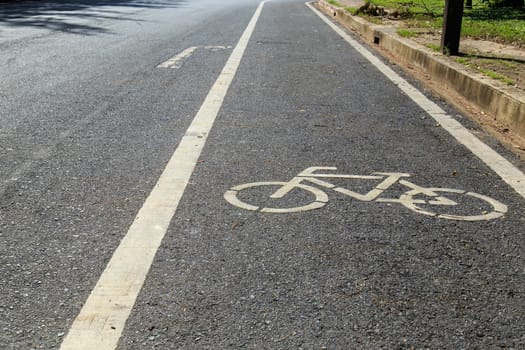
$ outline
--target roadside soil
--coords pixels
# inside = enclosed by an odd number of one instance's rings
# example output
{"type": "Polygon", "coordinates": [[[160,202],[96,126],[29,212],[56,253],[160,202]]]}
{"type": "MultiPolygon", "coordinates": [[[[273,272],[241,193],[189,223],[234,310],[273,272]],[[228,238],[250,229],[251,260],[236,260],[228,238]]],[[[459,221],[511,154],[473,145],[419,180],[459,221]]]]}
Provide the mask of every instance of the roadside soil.
{"type": "MultiPolygon", "coordinates": [[[[497,43],[492,41],[478,40],[467,38],[463,38],[460,44],[460,50],[461,56],[447,58],[462,64],[468,69],[474,72],[481,73],[488,77],[493,73],[487,73],[487,71],[499,74],[500,78],[493,78],[506,85],[514,87],[525,92],[525,48],[497,43]]],[[[412,40],[430,48],[440,47],[441,33],[437,32],[430,32],[413,37],[412,40]]]]}

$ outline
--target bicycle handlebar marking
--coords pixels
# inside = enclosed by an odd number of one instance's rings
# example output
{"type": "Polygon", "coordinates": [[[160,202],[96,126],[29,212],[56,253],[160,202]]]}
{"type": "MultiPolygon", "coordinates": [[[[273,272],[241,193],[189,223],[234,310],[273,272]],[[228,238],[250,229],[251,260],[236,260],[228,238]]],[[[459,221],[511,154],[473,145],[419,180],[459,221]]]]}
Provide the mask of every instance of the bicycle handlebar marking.
{"type": "Polygon", "coordinates": [[[417,213],[444,219],[469,221],[492,220],[503,216],[507,211],[506,205],[490,197],[475,193],[462,190],[446,188],[422,187],[402,178],[409,178],[411,174],[390,172],[377,172],[370,175],[354,175],[317,173],[317,171],[327,170],[334,171],[338,169],[334,167],[309,167],[287,182],[281,181],[257,182],[238,185],[225,192],[224,196],[225,200],[234,206],[247,210],[258,211],[265,213],[289,213],[302,212],[322,208],[330,201],[327,193],[317,187],[302,183],[307,181],[317,186],[332,190],[358,200],[367,202],[398,203],[417,213]],[[275,200],[282,198],[295,189],[300,189],[308,192],[315,197],[313,202],[301,206],[286,208],[262,207],[247,203],[239,199],[238,194],[244,190],[262,186],[277,186],[278,188],[269,198],[275,200]],[[437,193],[441,192],[448,193],[470,197],[486,203],[493,209],[489,212],[483,212],[477,215],[459,215],[433,212],[420,207],[424,205],[446,207],[457,206],[458,202],[437,193]],[[366,194],[361,194],[325,181],[330,178],[372,180],[383,180],[366,194]],[[409,190],[400,195],[399,198],[379,198],[383,193],[396,183],[409,188],[409,190]],[[430,196],[430,200],[416,199],[418,195],[430,196]]]}

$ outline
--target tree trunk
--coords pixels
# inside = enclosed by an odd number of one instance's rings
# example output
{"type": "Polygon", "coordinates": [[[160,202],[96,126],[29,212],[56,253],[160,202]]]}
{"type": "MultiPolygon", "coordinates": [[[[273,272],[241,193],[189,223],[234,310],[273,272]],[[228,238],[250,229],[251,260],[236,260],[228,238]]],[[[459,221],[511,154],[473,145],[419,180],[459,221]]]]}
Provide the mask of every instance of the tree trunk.
{"type": "Polygon", "coordinates": [[[458,55],[459,51],[460,36],[462,19],[463,14],[464,0],[445,0],[444,18],[442,35],[441,40],[441,52],[446,55],[458,55]]]}

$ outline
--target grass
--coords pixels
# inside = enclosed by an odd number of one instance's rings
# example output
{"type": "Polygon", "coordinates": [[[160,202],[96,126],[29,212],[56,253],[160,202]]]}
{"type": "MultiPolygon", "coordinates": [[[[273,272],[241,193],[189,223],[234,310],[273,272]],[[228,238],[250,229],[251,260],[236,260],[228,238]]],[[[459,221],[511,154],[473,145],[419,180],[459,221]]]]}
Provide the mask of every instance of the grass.
{"type": "Polygon", "coordinates": [[[504,60],[500,61],[500,64],[510,69],[514,69],[519,67],[519,64],[517,62],[513,61],[507,61],[504,60]]]}
{"type": "Polygon", "coordinates": [[[346,7],[345,10],[353,15],[356,15],[358,9],[353,7],[346,7]]]}
{"type": "Polygon", "coordinates": [[[513,80],[503,74],[494,71],[490,69],[484,68],[476,64],[473,64],[470,58],[466,57],[460,57],[456,59],[456,63],[457,62],[461,64],[474,69],[493,79],[495,79],[503,82],[508,85],[514,85],[515,83],[513,80]]]}
{"type": "MultiPolygon", "coordinates": [[[[525,9],[500,9],[489,7],[487,0],[473,0],[473,9],[465,9],[463,18],[462,29],[462,36],[478,39],[492,40],[503,43],[514,44],[520,46],[525,47],[525,9]]],[[[443,24],[444,0],[369,0],[372,4],[396,11],[399,14],[405,19],[404,23],[407,28],[425,28],[433,30],[441,30],[443,24]]],[[[347,8],[348,11],[355,14],[356,9],[351,9],[347,8]]],[[[402,36],[407,35],[412,35],[407,32],[403,32],[402,36]]],[[[331,3],[336,0],[327,0],[331,3]]]]}
{"type": "Polygon", "coordinates": [[[456,62],[467,66],[470,66],[470,60],[466,58],[461,57],[456,59],[456,62]]]}
{"type": "Polygon", "coordinates": [[[327,0],[328,3],[334,6],[341,7],[343,6],[338,2],[335,0],[327,0]]]}
{"type": "Polygon", "coordinates": [[[404,21],[406,27],[411,28],[421,28],[438,31],[442,29],[443,23],[443,17],[432,17],[428,18],[420,15],[421,16],[416,16],[412,18],[409,18],[404,21]]]}
{"type": "Polygon", "coordinates": [[[440,45],[435,44],[431,43],[427,43],[429,44],[426,44],[426,48],[427,47],[436,52],[441,52],[441,48],[440,45]]]}
{"type": "Polygon", "coordinates": [[[525,18],[521,20],[474,20],[470,18],[464,18],[462,29],[463,35],[475,38],[486,39],[494,39],[502,42],[511,43],[518,42],[525,46],[525,18]]]}
{"type": "Polygon", "coordinates": [[[407,38],[415,37],[418,36],[418,33],[414,31],[407,29],[403,28],[399,28],[398,30],[397,28],[397,34],[402,37],[407,38]]]}
{"type": "Polygon", "coordinates": [[[480,72],[494,79],[499,80],[507,84],[508,85],[514,85],[514,81],[511,79],[501,74],[491,70],[487,69],[479,68],[480,72]]]}

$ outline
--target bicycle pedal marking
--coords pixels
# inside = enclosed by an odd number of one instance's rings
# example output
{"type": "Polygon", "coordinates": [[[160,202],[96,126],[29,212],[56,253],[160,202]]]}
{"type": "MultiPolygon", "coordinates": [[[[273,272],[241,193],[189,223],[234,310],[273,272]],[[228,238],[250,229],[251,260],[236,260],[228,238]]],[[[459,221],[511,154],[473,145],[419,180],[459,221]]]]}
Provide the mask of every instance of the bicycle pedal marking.
{"type": "Polygon", "coordinates": [[[419,186],[407,180],[411,174],[391,172],[375,172],[371,175],[353,175],[329,173],[319,173],[319,171],[336,171],[336,167],[311,167],[304,170],[289,181],[254,182],[235,186],[224,193],[224,199],[232,205],[246,210],[277,214],[298,213],[322,208],[328,203],[329,198],[325,190],[330,190],[343,194],[359,201],[400,204],[416,213],[448,220],[477,221],[497,219],[504,216],[508,209],[506,205],[490,197],[476,193],[457,189],[419,186]],[[293,190],[307,191],[314,200],[306,204],[293,207],[285,207],[281,208],[247,203],[239,198],[239,192],[246,190],[265,186],[273,186],[277,188],[269,197],[270,200],[277,201],[288,195],[293,190]],[[461,203],[446,196],[452,194],[462,199],[467,198],[485,202],[485,207],[493,209],[470,215],[460,215],[442,212],[448,208],[461,207],[461,203]],[[350,180],[354,179],[365,180],[375,180],[377,184],[366,193],[362,194],[333,184],[325,180],[334,178],[350,180]],[[397,198],[380,198],[384,192],[396,184],[409,188],[397,198]],[[429,199],[415,198],[419,196],[425,196],[429,199]],[[436,207],[435,211],[426,207],[436,207]],[[309,182],[308,186],[303,182],[309,182]]]}

